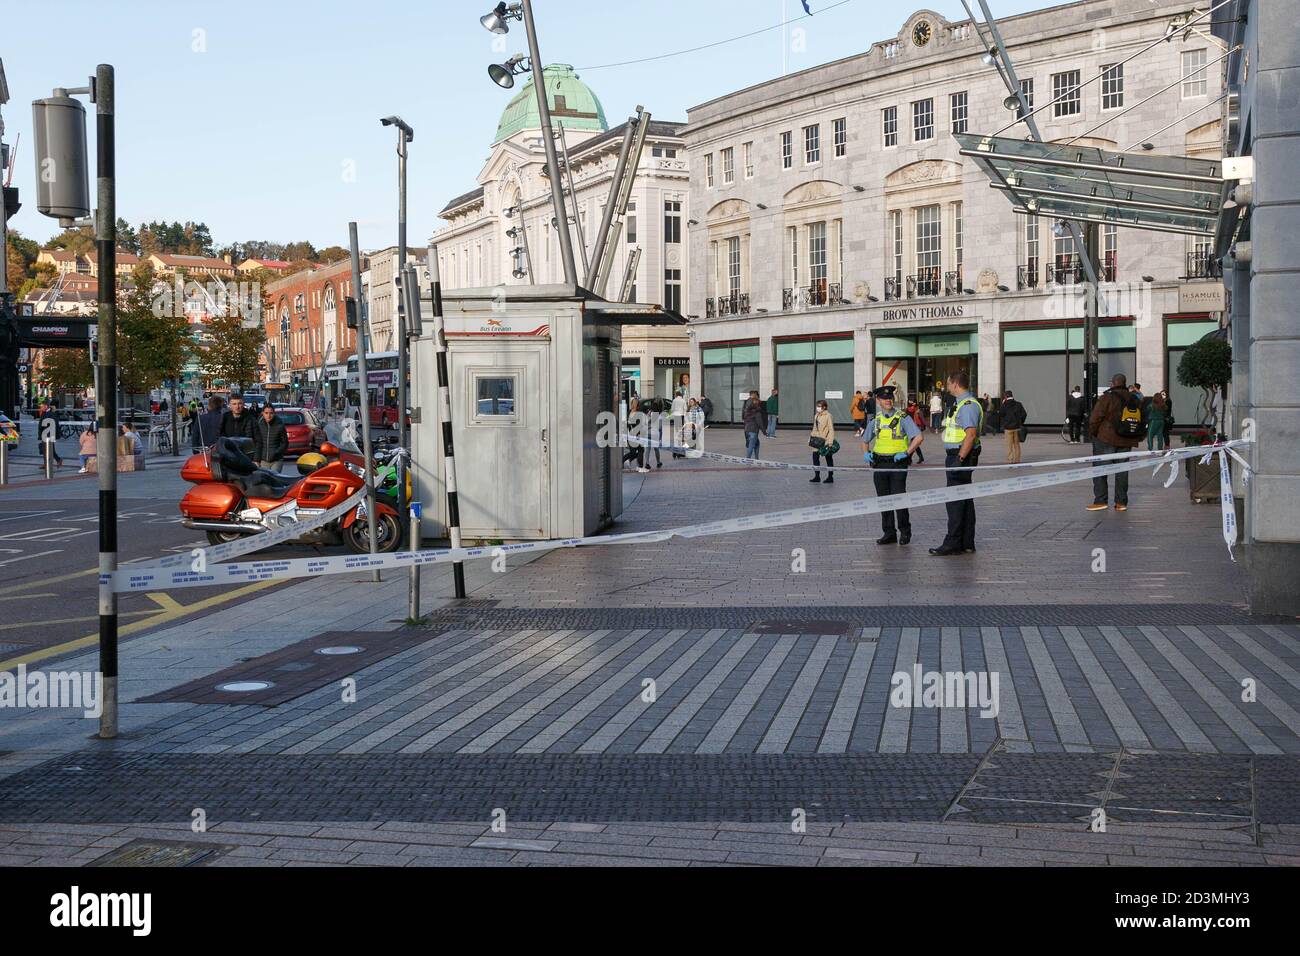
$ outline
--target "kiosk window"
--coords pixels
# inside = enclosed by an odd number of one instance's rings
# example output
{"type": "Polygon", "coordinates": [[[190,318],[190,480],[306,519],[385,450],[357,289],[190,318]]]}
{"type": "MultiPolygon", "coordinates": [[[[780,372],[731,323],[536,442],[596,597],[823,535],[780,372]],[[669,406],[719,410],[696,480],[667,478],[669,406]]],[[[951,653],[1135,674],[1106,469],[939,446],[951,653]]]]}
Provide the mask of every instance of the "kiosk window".
{"type": "Polygon", "coordinates": [[[483,375],[475,375],[475,421],[488,422],[515,421],[519,418],[516,399],[518,388],[518,376],[514,374],[506,375],[483,375]]]}

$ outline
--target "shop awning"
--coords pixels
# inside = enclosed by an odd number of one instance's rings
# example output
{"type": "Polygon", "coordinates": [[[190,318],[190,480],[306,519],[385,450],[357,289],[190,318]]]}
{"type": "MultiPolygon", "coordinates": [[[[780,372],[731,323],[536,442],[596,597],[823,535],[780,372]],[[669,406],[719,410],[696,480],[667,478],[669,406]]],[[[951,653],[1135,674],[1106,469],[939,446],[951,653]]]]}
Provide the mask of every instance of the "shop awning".
{"type": "Polygon", "coordinates": [[[1113,151],[1077,144],[1058,144],[966,133],[955,135],[963,156],[972,158],[989,177],[991,187],[1004,191],[1017,213],[1184,234],[1214,236],[1221,210],[1223,182],[1221,164],[1217,161],[1113,151]]]}

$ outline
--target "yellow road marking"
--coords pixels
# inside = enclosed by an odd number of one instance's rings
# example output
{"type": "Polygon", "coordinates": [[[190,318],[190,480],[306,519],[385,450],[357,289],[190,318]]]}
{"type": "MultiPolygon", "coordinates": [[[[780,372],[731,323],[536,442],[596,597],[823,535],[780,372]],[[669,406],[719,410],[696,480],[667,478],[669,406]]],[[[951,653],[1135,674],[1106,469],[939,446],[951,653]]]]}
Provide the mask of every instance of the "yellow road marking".
{"type": "MultiPolygon", "coordinates": [[[[161,610],[156,615],[119,627],[119,636],[126,636],[217,606],[271,587],[279,583],[275,581],[266,581],[253,584],[185,606],[177,604],[174,609],[161,610]]],[[[29,664],[92,646],[99,641],[98,632],[85,637],[47,648],[39,649],[25,655],[5,661],[0,661],[0,671],[10,669],[22,664],[29,664]]]]}
{"type": "Polygon", "coordinates": [[[10,601],[25,599],[46,598],[51,598],[59,596],[52,592],[48,593],[22,594],[12,596],[7,599],[10,601]]]}
{"type": "Polygon", "coordinates": [[[45,586],[51,584],[97,574],[99,569],[95,568],[54,577],[37,578],[29,582],[10,586],[0,590],[0,596],[24,590],[33,587],[45,586]]]}
{"type": "Polygon", "coordinates": [[[169,595],[164,593],[150,593],[146,595],[157,604],[159,608],[165,611],[175,611],[183,608],[183,606],[169,595]]]}
{"type": "MultiPolygon", "coordinates": [[[[31,628],[61,624],[80,623],[98,621],[98,615],[41,621],[0,624],[0,630],[6,630],[22,628],[31,628]]],[[[158,613],[151,610],[119,612],[119,617],[138,616],[158,613]]]]}

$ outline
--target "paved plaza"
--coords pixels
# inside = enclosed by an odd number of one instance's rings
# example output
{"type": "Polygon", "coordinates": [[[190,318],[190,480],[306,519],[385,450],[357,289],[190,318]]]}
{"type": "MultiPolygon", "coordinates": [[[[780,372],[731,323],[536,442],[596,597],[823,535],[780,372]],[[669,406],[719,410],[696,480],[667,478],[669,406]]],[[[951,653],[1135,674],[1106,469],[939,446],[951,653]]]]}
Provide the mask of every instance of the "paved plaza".
{"type": "MultiPolygon", "coordinates": [[[[632,546],[592,547],[469,567],[470,602],[454,602],[446,571],[424,572],[425,630],[404,629],[406,576],[390,573],[380,585],[346,576],[308,580],[122,645],[123,736],[110,743],[90,739],[94,723],[64,711],[0,711],[0,863],[88,863],[141,839],[213,844],[212,865],[375,864],[1019,864],[1300,863],[1300,629],[1294,621],[1249,617],[1240,600],[1241,572],[1223,545],[1217,507],[1192,505],[1182,480],[1167,490],[1145,469],[1134,474],[1131,511],[1087,514],[1087,483],[979,501],[979,554],[941,561],[925,552],[942,537],[943,509],[915,511],[913,546],[877,548],[877,518],[632,546]],[[367,649],[394,644],[355,674],[355,701],[333,680],[276,705],[211,702],[223,671],[292,682],[294,647],[325,633],[367,649]],[[895,674],[997,675],[990,697],[937,706],[890,703],[895,674]],[[193,810],[204,810],[207,833],[190,832],[193,810]],[[1089,830],[1100,811],[1106,832],[1089,830]]],[[[872,495],[869,473],[841,471],[832,487],[809,485],[808,473],[666,459],[662,470],[624,476],[628,508],[616,530],[646,530],[872,495]]],[[[803,462],[805,437],[795,430],[763,444],[764,457],[803,462]]],[[[1025,457],[1042,461],[1080,453],[1053,436],[1033,436],[1025,457]]],[[[712,428],[708,448],[735,454],[739,432],[712,428]]],[[[94,670],[92,652],[42,665],[48,669],[94,670]]],[[[916,468],[912,488],[943,484],[941,469],[916,468]]],[[[985,464],[1002,459],[992,438],[985,464]]]]}

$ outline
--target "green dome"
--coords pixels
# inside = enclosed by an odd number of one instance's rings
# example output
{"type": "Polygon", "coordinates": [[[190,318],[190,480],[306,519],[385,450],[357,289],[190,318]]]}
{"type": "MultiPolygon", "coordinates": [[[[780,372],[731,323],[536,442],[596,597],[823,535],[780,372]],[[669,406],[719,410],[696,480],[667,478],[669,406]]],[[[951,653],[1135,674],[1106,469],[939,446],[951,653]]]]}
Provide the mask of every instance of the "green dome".
{"type": "MultiPolygon", "coordinates": [[[[544,68],[545,83],[553,124],[563,124],[566,130],[607,131],[608,127],[602,105],[590,88],[580,80],[571,65],[551,64],[544,68]]],[[[531,75],[525,75],[519,79],[522,87],[510,102],[503,113],[494,142],[500,142],[521,131],[541,128],[533,82],[531,75]]]]}

